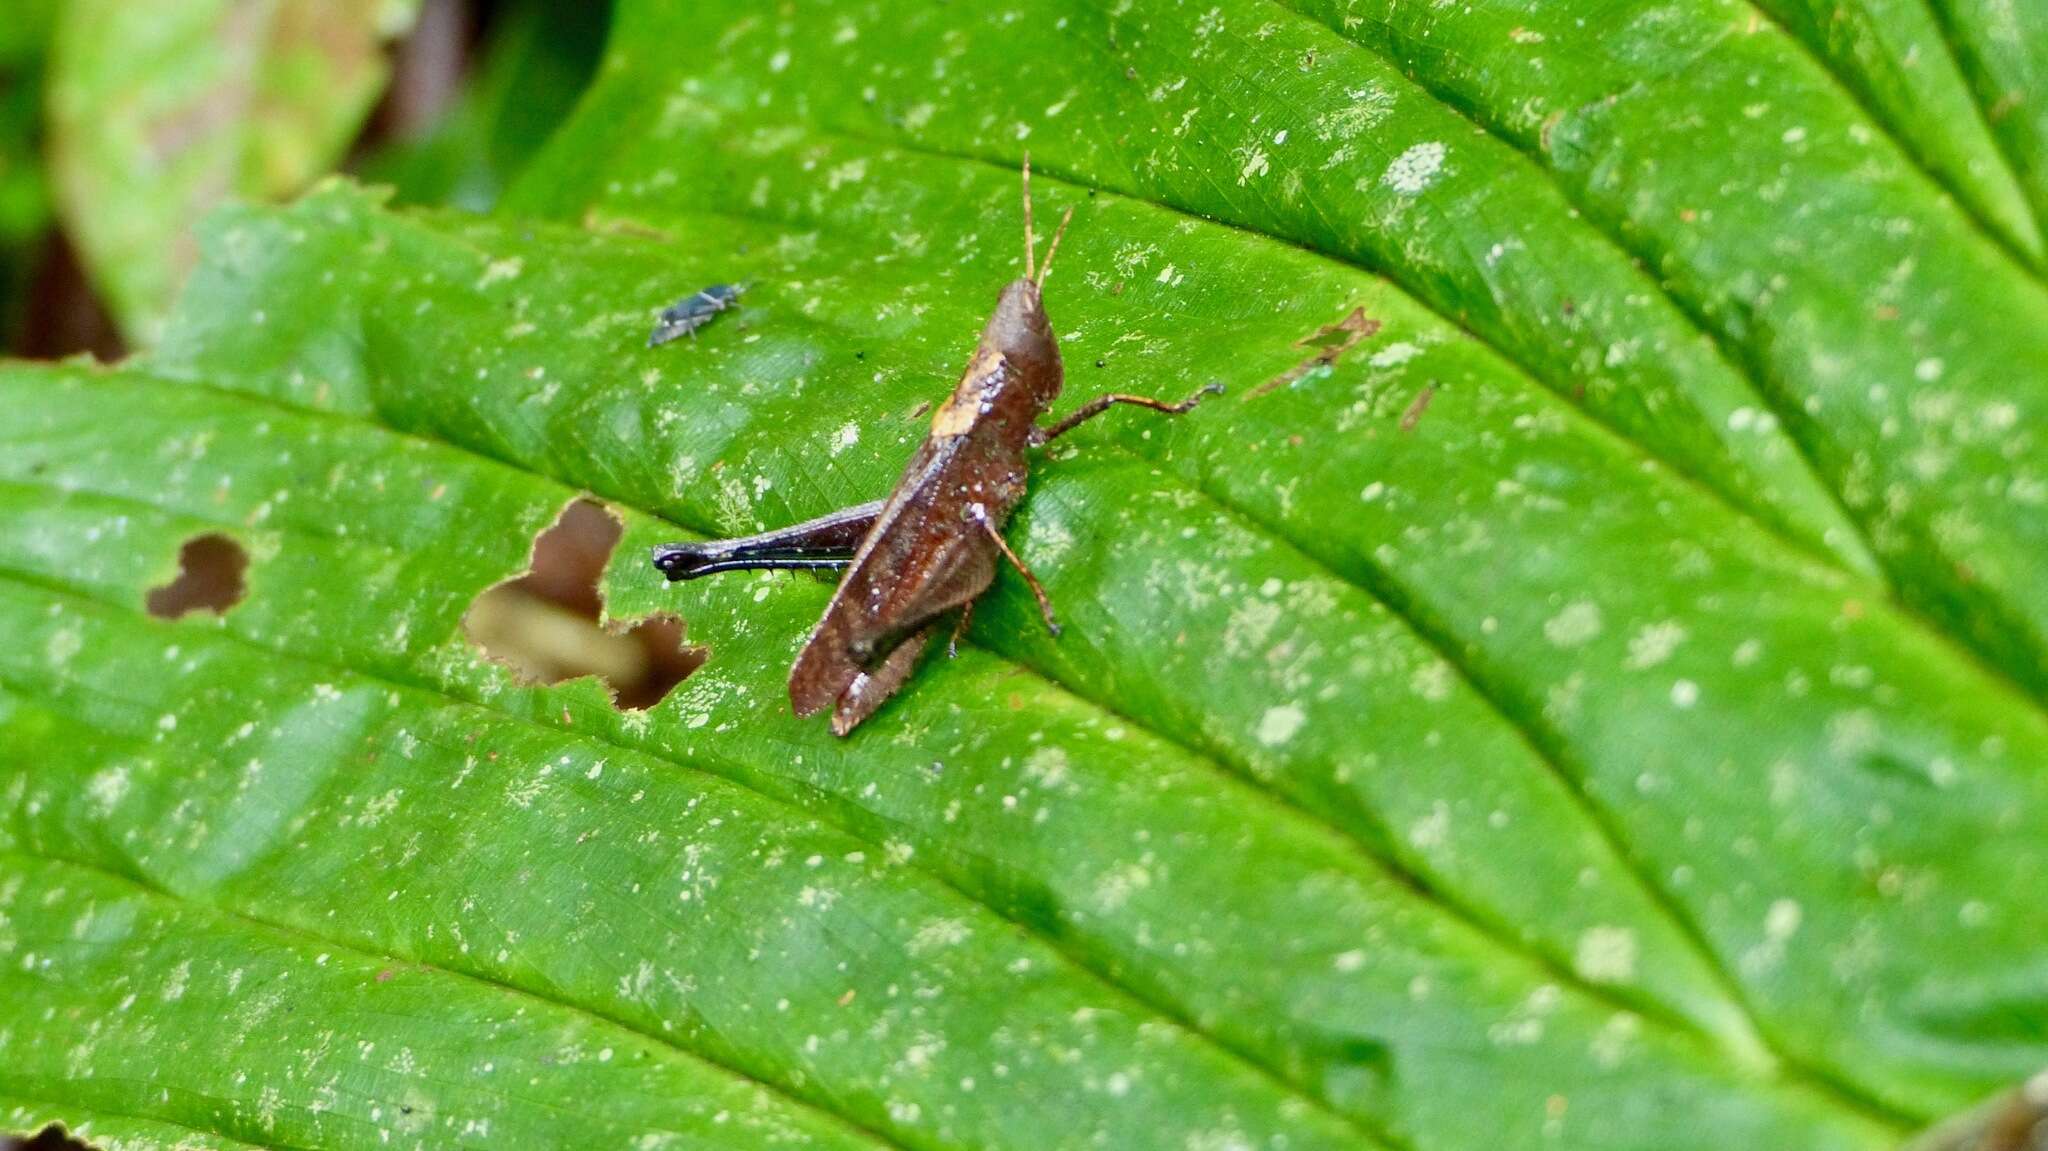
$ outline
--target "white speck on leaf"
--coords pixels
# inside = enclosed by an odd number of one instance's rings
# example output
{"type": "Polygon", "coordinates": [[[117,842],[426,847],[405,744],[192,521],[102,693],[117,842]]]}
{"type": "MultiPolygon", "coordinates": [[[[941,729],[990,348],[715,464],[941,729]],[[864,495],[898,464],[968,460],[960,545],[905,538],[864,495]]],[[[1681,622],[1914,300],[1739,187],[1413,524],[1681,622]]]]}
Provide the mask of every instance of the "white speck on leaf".
{"type": "Polygon", "coordinates": [[[1600,609],[1594,602],[1581,600],[1567,605],[1543,624],[1544,637],[1554,646],[1564,648],[1581,646],[1599,635],[1603,627],[1600,609]]]}
{"type": "Polygon", "coordinates": [[[828,190],[837,190],[845,184],[858,183],[865,180],[867,173],[867,162],[865,158],[856,158],[835,166],[827,172],[827,182],[828,190]]]}
{"type": "Polygon", "coordinates": [[[1239,186],[1246,185],[1252,178],[1265,174],[1269,169],[1269,159],[1263,148],[1252,146],[1239,152],[1242,161],[1238,181],[1239,186]]]}
{"type": "Polygon", "coordinates": [[[1404,151],[1390,163],[1381,178],[1381,183],[1404,195],[1416,195],[1427,189],[1435,180],[1441,169],[1447,150],[1443,143],[1432,141],[1415,145],[1404,151]]]}
{"type": "Polygon", "coordinates": [[[191,960],[187,959],[176,965],[166,977],[160,997],[166,1002],[177,1001],[184,996],[191,973],[191,960]]]}
{"type": "Polygon", "coordinates": [[[494,261],[488,264],[485,271],[475,287],[480,290],[500,281],[515,279],[523,273],[523,259],[511,257],[494,261]]]}
{"type": "Polygon", "coordinates": [[[1261,744],[1268,747],[1277,747],[1290,741],[1306,723],[1305,713],[1296,705],[1286,704],[1267,709],[1262,716],[1255,734],[1261,744]]]}
{"type": "Polygon", "coordinates": [[[1687,636],[1685,627],[1672,619],[1644,626],[1631,638],[1625,667],[1632,670],[1641,670],[1656,666],[1666,661],[1687,636]]]}
{"type": "Polygon", "coordinates": [[[1800,903],[1790,899],[1778,899],[1771,904],[1767,912],[1764,925],[1766,936],[1772,941],[1783,942],[1797,932],[1803,920],[1803,913],[1800,903]]]}
{"type": "Polygon", "coordinates": [[[1573,966],[1578,973],[1591,982],[1600,983],[1628,982],[1635,977],[1638,949],[1636,934],[1628,928],[1612,926],[1596,926],[1585,931],[1579,938],[1575,952],[1573,966]]]}
{"type": "Polygon", "coordinates": [[[103,816],[108,815],[127,793],[130,784],[126,767],[114,766],[97,773],[88,780],[87,791],[98,813],[103,816]]]}
{"type": "Polygon", "coordinates": [[[1433,804],[1430,814],[1415,821],[1408,830],[1407,838],[1412,846],[1425,850],[1442,846],[1449,839],[1451,814],[1448,804],[1438,801],[1433,804]]]}
{"type": "Polygon", "coordinates": [[[1371,366],[1381,368],[1393,367],[1405,363],[1421,353],[1422,349],[1414,344],[1405,341],[1393,343],[1374,353],[1368,361],[1371,366]]]}

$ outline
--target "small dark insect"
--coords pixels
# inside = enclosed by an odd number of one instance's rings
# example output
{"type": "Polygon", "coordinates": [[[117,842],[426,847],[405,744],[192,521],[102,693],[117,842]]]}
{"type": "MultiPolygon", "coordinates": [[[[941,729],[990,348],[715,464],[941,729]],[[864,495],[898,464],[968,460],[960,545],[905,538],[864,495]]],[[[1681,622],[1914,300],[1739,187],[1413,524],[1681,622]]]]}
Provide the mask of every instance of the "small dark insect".
{"type": "Polygon", "coordinates": [[[660,313],[657,323],[647,342],[649,348],[660,346],[686,335],[694,336],[697,331],[712,322],[718,314],[735,306],[748,285],[714,284],[678,302],[660,313]]]}
{"type": "Polygon", "coordinates": [[[1028,157],[1023,170],[1026,274],[1005,286],[968,365],[888,499],[850,508],[791,527],[740,539],[664,545],[653,549],[653,564],[673,582],[730,570],[789,568],[846,568],[846,575],[791,671],[789,686],[794,712],[805,717],[832,706],[831,729],[843,737],[906,681],[943,615],[954,614],[953,637],[963,632],[974,602],[992,584],[999,558],[1014,566],[1035,595],[1046,626],[1057,637],[1060,629],[1041,583],[1004,540],[1001,530],[1025,491],[1030,449],[1043,446],[1116,404],[1130,404],[1172,414],[1184,413],[1222,386],[1212,383],[1177,404],[1135,395],[1103,394],[1052,425],[1037,424],[1061,392],[1064,370],[1040,291],[1073,210],[1064,215],[1042,263],[1034,261],[1028,157]]]}

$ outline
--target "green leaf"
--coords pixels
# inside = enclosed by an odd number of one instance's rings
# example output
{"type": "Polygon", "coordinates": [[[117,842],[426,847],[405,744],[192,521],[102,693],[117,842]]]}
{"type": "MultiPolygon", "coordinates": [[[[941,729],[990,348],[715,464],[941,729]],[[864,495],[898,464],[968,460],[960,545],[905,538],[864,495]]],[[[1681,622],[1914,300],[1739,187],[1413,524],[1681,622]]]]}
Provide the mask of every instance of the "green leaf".
{"type": "Polygon", "coordinates": [[[1709,6],[1645,9],[1591,43],[1556,12],[1330,12],[1333,29],[1269,6],[1035,3],[1001,13],[854,5],[624,5],[600,82],[495,219],[403,212],[337,183],[286,209],[229,209],[206,228],[206,258],[156,351],[119,369],[0,367],[0,896],[1,1077],[16,1125],[113,1117],[262,1146],[549,1145],[572,1117],[607,1144],[759,1146],[718,1123],[773,1124],[786,1142],[930,1148],[1883,1148],[2048,1064],[2048,920],[2030,893],[2048,879],[2041,412],[2044,290],[1786,34],[1709,6]],[[1030,145],[1041,221],[1077,209],[1047,294],[1070,371],[1061,410],[1110,389],[1176,397],[1214,378],[1232,390],[1181,420],[1110,415],[1040,461],[1011,535],[1069,624],[1053,641],[1017,581],[999,579],[957,660],[936,659],[849,740],[788,715],[783,676],[830,589],[803,579],[730,577],[670,588],[644,562],[654,541],[783,524],[885,492],[1022,247],[1014,165],[1030,145]],[[464,638],[463,615],[580,491],[603,499],[624,533],[600,585],[611,623],[677,611],[710,660],[654,709],[620,713],[595,681],[525,687],[464,638]],[[218,617],[149,618],[184,540],[211,532],[248,552],[247,598],[218,617]],[[694,342],[644,349],[653,311],[708,282],[754,286],[694,342]],[[1314,337],[1357,308],[1381,326],[1327,363],[1314,337]]]}
{"type": "Polygon", "coordinates": [[[198,253],[189,231],[206,212],[229,196],[269,200],[299,191],[338,160],[383,89],[387,71],[380,45],[409,25],[419,0],[257,0],[201,0],[172,4],[98,0],[69,0],[59,8],[50,78],[50,155],[59,211],[91,274],[132,342],[149,344],[198,253]]]}
{"type": "Polygon", "coordinates": [[[1922,4],[1897,0],[1764,0],[1758,6],[1805,42],[1869,111],[1939,181],[1946,186],[2004,242],[2012,246],[2038,270],[2048,258],[2037,214],[2048,202],[2037,197],[2030,208],[2022,173],[2004,159],[1933,10],[1922,4]]]}
{"type": "Polygon", "coordinates": [[[1977,0],[1935,0],[1931,7],[1947,28],[1957,57],[1971,80],[1981,113],[2005,151],[2037,219],[2048,219],[2048,14],[2039,5],[1987,3],[1977,0]]]}
{"type": "MultiPolygon", "coordinates": [[[[188,1129],[215,1146],[372,1145],[386,1134],[421,1143],[470,1143],[489,1138],[514,1146],[566,1146],[585,1140],[657,1146],[798,1145],[859,1149],[876,1145],[845,1125],[788,1103],[653,1037],[512,988],[385,959],[223,913],[201,911],[121,876],[51,858],[8,855],[3,864],[8,890],[33,892],[10,905],[10,996],[28,996],[82,1036],[61,1045],[27,1038],[9,1054],[7,1099],[27,1100],[9,1113],[58,1120],[88,1133],[113,1119],[111,1131],[147,1146],[169,1146],[188,1129]],[[561,1105],[577,1098],[605,1100],[601,1113],[561,1105]]],[[[15,711],[10,726],[35,728],[40,717],[15,711]]],[[[336,710],[362,717],[361,700],[342,699],[336,710]]]]}

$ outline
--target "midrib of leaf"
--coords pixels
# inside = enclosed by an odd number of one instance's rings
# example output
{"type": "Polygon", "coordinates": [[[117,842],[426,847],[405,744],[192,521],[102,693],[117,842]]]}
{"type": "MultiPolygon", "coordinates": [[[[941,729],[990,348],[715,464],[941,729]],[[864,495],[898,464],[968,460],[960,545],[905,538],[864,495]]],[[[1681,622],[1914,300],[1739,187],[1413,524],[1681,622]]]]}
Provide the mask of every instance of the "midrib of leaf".
{"type": "MultiPolygon", "coordinates": [[[[1218,1037],[1186,1015],[1116,976],[1104,959],[999,906],[945,874],[913,859],[907,866],[969,903],[1011,924],[1097,981],[1107,994],[1127,999],[1145,1013],[1171,1024],[1331,1122],[1352,1129],[1363,1138],[1399,1151],[1408,1151],[1410,1145],[1377,1123],[1365,1130],[1369,1117],[1335,1110],[1260,1057],[1218,1037]]],[[[817,1099],[708,1054],[681,1046],[673,1039],[591,1007],[493,977],[478,970],[439,967],[413,955],[393,952],[379,956],[401,960],[523,994],[612,1024],[757,1084],[799,1105],[824,1113],[891,1147],[908,1146],[817,1099]]],[[[820,812],[795,808],[788,799],[758,786],[759,773],[714,756],[683,757],[627,743],[583,728],[574,735],[632,755],[646,756],[724,780],[798,819],[821,818],[864,846],[880,851],[887,845],[826,806],[820,812]]],[[[458,695],[422,676],[380,673],[254,640],[231,628],[223,634],[242,647],[294,663],[329,670],[364,681],[425,692],[459,706],[483,708],[518,725],[554,732],[570,732],[569,727],[548,725],[502,708],[458,695]]],[[[0,579],[69,599],[80,599],[133,614],[132,605],[82,597],[72,589],[11,568],[0,568],[0,579]]],[[[208,903],[196,904],[283,932],[302,934],[333,946],[361,951],[335,937],[316,935],[303,926],[256,918],[234,908],[208,903]]],[[[1509,952],[1521,952],[1519,946],[1450,908],[1451,915],[1509,952]]],[[[1352,843],[1339,831],[1257,786],[1258,795],[1327,829],[1333,837],[1352,843]]],[[[1588,984],[1587,993],[1621,1011],[1639,1010],[1588,984]]],[[[154,886],[140,876],[122,875],[123,879],[166,897],[196,902],[154,886]]],[[[538,479],[555,481],[508,461],[479,457],[538,479]]],[[[141,507],[156,507],[118,495],[95,493],[100,498],[141,507]]],[[[1360,850],[1359,855],[1370,866],[1393,871],[1392,865],[1360,850]]],[[[8,684],[0,677],[0,685],[33,694],[36,684],[8,684]]],[[[48,856],[54,862],[100,870],[80,861],[48,856]]],[[[268,404],[257,397],[230,393],[236,399],[268,404]]],[[[240,527],[234,520],[216,520],[222,527],[240,527]]],[[[295,528],[286,535],[318,535],[295,528]]],[[[429,441],[472,454],[468,448],[429,441]]],[[[1159,736],[1161,743],[1181,747],[1173,740],[1159,736]]],[[[1522,956],[1548,966],[1540,956],[1522,956]]],[[[364,424],[388,432],[381,424],[364,424]]],[[[1218,773],[1231,774],[1211,762],[1218,773]]],[[[1561,976],[1579,985],[1576,976],[1561,976]]]]}
{"type": "MultiPolygon", "coordinates": [[[[1411,619],[1409,619],[1409,625],[1418,633],[1427,639],[1432,639],[1432,641],[1436,641],[1436,637],[1430,636],[1430,631],[1426,631],[1421,627],[1417,627],[1417,623],[1411,619]]],[[[603,467],[610,467],[610,457],[607,457],[601,453],[594,453],[594,461],[600,461],[600,465],[603,467]]],[[[1452,666],[1459,668],[1462,674],[1466,674],[1466,678],[1473,678],[1473,668],[1466,668],[1466,666],[1461,666],[1455,662],[1452,662],[1452,666]]],[[[1403,610],[1403,614],[1407,614],[1401,605],[1402,604],[1391,604],[1391,606],[1395,606],[1395,610],[1403,610]]],[[[1497,711],[1501,711],[1501,706],[1497,700],[1489,700],[1489,702],[1495,702],[1495,708],[1497,711]]],[[[1362,580],[1362,584],[1370,584],[1370,580],[1362,580]]],[[[1556,768],[1556,762],[1554,762],[1554,758],[1552,758],[1552,768],[1556,768]]],[[[1438,643],[1438,647],[1443,648],[1445,643],[1438,643]]],[[[1515,725],[1518,727],[1518,731],[1522,731],[1522,725],[1515,725]]],[[[1526,737],[1530,737],[1527,730],[1523,732],[1526,737]]],[[[1386,602],[1386,598],[1383,596],[1379,596],[1382,598],[1382,602],[1386,602]]],[[[1370,569],[1367,570],[1365,575],[1370,575],[1370,569]]],[[[1366,588],[1370,593],[1371,588],[1366,588]]],[[[1485,690],[1482,685],[1480,690],[1485,690]]]]}
{"type": "MultiPolygon", "coordinates": [[[[555,1009],[598,1025],[614,1028],[656,1044],[683,1060],[711,1068],[770,1094],[791,1108],[814,1116],[826,1124],[839,1124],[875,1146],[903,1151],[904,1145],[846,1115],[799,1096],[781,1086],[681,1046],[669,1038],[565,999],[554,999],[538,991],[473,971],[446,968],[398,951],[370,951],[338,937],[323,935],[303,926],[251,915],[234,907],[197,900],[163,888],[140,874],[120,872],[89,861],[14,847],[0,848],[0,858],[10,854],[72,869],[128,886],[151,898],[178,905],[195,907],[288,940],[295,939],[359,958],[407,964],[458,982],[471,983],[555,1009]]],[[[72,599],[68,592],[7,572],[5,580],[72,599]]],[[[576,1109],[524,1095],[523,1101],[573,1116],[576,1109]]],[[[317,1151],[321,1149],[276,1142],[264,1144],[280,1151],[317,1151]]],[[[124,1115],[128,1118],[186,1126],[154,1116],[124,1115]]],[[[243,1142],[245,1132],[205,1132],[243,1142]]],[[[215,1100],[233,1110],[237,1100],[215,1100]]]]}

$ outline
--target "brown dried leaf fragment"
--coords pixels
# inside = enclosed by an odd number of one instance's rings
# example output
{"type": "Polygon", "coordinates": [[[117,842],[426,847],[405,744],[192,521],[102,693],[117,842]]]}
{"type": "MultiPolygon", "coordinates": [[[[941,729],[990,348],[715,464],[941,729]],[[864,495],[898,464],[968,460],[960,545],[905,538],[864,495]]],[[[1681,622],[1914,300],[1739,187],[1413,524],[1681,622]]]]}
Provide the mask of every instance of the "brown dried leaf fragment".
{"type": "Polygon", "coordinates": [[[1436,385],[1433,381],[1424,385],[1417,394],[1400,419],[1399,426],[1402,432],[1412,432],[1429,407],[1436,390],[1436,385]]]}
{"type": "Polygon", "coordinates": [[[1259,385],[1250,392],[1248,396],[1255,397],[1292,384],[1319,367],[1334,364],[1350,349],[1380,331],[1380,322],[1366,315],[1362,307],[1357,307],[1337,322],[1322,327],[1297,341],[1294,346],[1314,349],[1313,354],[1287,370],[1259,385]]]}

